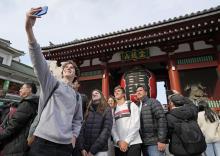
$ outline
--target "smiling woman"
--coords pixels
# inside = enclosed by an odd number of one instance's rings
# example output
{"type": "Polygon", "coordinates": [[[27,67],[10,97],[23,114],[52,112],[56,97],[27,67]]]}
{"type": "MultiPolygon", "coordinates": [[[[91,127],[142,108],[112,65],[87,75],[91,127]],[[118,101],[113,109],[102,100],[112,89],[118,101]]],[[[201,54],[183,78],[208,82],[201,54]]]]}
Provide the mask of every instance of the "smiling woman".
{"type": "Polygon", "coordinates": [[[77,141],[77,147],[81,152],[82,156],[109,156],[107,155],[108,147],[108,139],[110,138],[113,121],[112,120],[112,113],[111,109],[108,105],[101,91],[100,91],[96,89],[92,91],[92,99],[91,99],[86,112],[83,126],[80,133],[79,138],[77,141]]]}

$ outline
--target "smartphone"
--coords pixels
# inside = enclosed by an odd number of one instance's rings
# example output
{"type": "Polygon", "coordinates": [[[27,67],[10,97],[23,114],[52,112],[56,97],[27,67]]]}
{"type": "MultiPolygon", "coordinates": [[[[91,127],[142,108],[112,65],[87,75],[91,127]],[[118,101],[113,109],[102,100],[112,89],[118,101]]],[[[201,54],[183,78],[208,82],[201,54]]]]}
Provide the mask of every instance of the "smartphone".
{"type": "Polygon", "coordinates": [[[38,16],[39,17],[46,14],[48,10],[48,6],[44,6],[43,8],[42,6],[42,10],[38,12],[37,11],[34,15],[38,16]]]}

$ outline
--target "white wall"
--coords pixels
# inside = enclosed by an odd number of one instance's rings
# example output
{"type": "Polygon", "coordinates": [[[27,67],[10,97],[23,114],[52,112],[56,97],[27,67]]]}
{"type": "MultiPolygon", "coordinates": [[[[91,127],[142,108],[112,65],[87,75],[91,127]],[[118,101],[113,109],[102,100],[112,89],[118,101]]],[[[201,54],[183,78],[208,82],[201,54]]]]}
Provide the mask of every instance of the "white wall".
{"type": "Polygon", "coordinates": [[[163,81],[159,81],[161,82],[157,82],[157,98],[156,99],[162,103],[160,104],[167,104],[167,100],[166,91],[165,86],[164,88],[165,82],[163,81]]]}
{"type": "Polygon", "coordinates": [[[3,63],[2,64],[10,66],[12,61],[12,55],[11,55],[2,49],[0,49],[0,57],[4,58],[3,59],[3,63]]]}

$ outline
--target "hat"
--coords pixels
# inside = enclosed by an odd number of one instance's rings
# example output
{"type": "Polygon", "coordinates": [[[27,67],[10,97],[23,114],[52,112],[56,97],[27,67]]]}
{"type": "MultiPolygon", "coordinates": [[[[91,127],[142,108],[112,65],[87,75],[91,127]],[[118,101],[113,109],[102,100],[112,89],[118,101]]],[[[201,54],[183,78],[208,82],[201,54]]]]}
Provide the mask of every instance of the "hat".
{"type": "Polygon", "coordinates": [[[185,103],[185,97],[179,94],[173,94],[173,96],[172,94],[170,98],[171,102],[173,102],[176,107],[181,106],[183,106],[185,103]]]}

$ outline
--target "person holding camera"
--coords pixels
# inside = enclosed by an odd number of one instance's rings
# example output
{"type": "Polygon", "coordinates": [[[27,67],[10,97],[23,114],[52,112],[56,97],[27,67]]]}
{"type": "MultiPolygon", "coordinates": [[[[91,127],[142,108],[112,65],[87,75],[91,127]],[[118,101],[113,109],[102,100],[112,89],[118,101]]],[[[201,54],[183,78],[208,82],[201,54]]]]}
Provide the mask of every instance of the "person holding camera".
{"type": "Polygon", "coordinates": [[[31,146],[28,156],[46,156],[50,155],[63,156],[70,156],[72,151],[72,145],[75,146],[75,141],[79,134],[83,117],[82,115],[81,96],[78,99],[75,91],[72,87],[72,82],[77,76],[77,67],[75,63],[71,61],[64,64],[62,70],[62,79],[58,80],[54,77],[50,71],[47,63],[41,51],[40,45],[38,44],[33,31],[33,27],[38,16],[34,15],[43,9],[41,8],[33,8],[27,12],[26,17],[25,27],[28,39],[30,55],[34,70],[40,84],[40,90],[41,88],[40,96],[38,112],[38,123],[34,132],[35,139],[31,146]],[[59,84],[55,90],[54,92],[54,88],[59,84]],[[53,91],[53,93],[50,97],[50,95],[53,91]]]}

